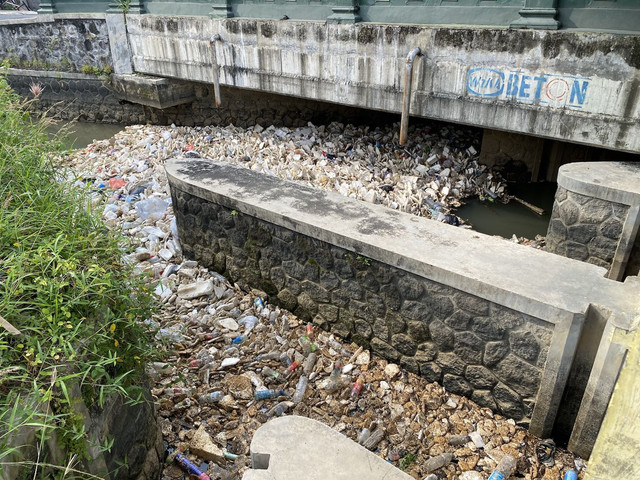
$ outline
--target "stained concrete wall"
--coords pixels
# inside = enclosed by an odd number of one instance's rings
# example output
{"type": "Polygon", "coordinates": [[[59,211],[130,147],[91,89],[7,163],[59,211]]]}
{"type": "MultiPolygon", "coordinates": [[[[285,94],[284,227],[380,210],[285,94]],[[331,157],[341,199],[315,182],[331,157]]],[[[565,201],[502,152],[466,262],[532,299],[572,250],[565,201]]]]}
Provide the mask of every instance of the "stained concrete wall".
{"type": "Polygon", "coordinates": [[[200,17],[183,18],[143,15],[129,17],[128,25],[135,70],[147,74],[187,79],[211,83],[217,68],[221,84],[392,112],[400,112],[405,58],[410,49],[419,47],[424,55],[415,61],[411,114],[415,115],[634,152],[640,152],[639,62],[634,53],[640,46],[640,37],[597,33],[527,31],[363,24],[349,25],[246,19],[212,20],[200,17]],[[213,35],[221,35],[212,48],[209,42],[213,35]]]}
{"type": "MultiPolygon", "coordinates": [[[[605,269],[444,224],[277,179],[244,169],[202,160],[177,159],[169,162],[167,168],[177,220],[185,254],[252,287],[264,289],[270,300],[293,310],[296,314],[354,340],[424,376],[520,420],[538,435],[550,435],[560,411],[561,422],[573,420],[589,375],[584,366],[593,364],[602,327],[614,313],[626,319],[640,313],[638,284],[617,282],[604,278],[605,269]],[[578,347],[582,329],[596,341],[578,347]],[[569,391],[564,390],[572,372],[578,372],[569,391]],[[575,409],[570,413],[561,407],[562,398],[575,409]]],[[[590,450],[597,431],[589,430],[581,436],[575,447],[590,450]]],[[[590,417],[599,425],[605,409],[592,408],[590,417]]]]}

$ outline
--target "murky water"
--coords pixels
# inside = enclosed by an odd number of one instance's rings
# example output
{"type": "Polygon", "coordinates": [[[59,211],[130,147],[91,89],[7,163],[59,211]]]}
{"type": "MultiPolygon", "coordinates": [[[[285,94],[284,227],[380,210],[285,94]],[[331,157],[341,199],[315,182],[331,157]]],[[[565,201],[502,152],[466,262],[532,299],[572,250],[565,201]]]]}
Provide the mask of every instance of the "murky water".
{"type": "MultiPolygon", "coordinates": [[[[68,148],[72,148],[76,149],[85,147],[95,140],[101,140],[110,138],[120,131],[124,130],[124,125],[116,124],[106,124],[83,122],[75,122],[70,128],[62,134],[64,145],[68,148]]],[[[60,123],[55,125],[50,126],[47,130],[49,134],[57,134],[62,127],[67,124],[60,123]]]]}
{"type": "Polygon", "coordinates": [[[529,184],[509,185],[509,193],[545,210],[545,215],[539,215],[523,205],[513,200],[507,204],[486,201],[482,202],[476,198],[469,201],[456,211],[457,215],[473,226],[474,230],[482,233],[510,238],[514,234],[519,237],[534,239],[536,235],[546,235],[555,193],[557,187],[556,183],[533,183],[529,184]]]}

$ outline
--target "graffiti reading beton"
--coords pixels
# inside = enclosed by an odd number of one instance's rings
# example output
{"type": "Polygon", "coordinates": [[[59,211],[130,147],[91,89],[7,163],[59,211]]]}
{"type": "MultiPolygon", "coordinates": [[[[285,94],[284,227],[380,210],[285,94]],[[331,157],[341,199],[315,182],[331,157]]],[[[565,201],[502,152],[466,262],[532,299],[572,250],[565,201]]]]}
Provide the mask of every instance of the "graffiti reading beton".
{"type": "Polygon", "coordinates": [[[528,72],[524,70],[516,70],[481,67],[468,69],[466,81],[466,90],[469,95],[474,96],[495,98],[503,100],[516,101],[529,104],[537,104],[552,107],[562,107],[576,109],[582,109],[587,97],[590,79],[577,76],[528,72]]]}

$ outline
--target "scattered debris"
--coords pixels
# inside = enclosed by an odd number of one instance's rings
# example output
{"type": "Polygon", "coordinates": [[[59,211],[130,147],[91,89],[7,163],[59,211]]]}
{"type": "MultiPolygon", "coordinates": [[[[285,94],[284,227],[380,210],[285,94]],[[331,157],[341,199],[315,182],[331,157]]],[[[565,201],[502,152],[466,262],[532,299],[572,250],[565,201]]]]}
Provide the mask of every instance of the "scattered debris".
{"type": "MultiPolygon", "coordinates": [[[[418,132],[409,148],[398,147],[391,131],[333,124],[292,130],[284,128],[178,127],[132,126],[108,141],[97,142],[65,159],[72,170],[68,181],[91,187],[95,204],[105,204],[103,218],[107,227],[120,230],[133,243],[124,258],[135,271],[159,282],[155,291],[163,306],[147,323],[157,331],[158,349],[169,343],[174,353],[163,361],[147,366],[155,385],[152,390],[166,444],[180,447],[175,461],[195,475],[197,459],[209,460],[207,473],[213,478],[240,479],[249,464],[249,446],[255,429],[274,416],[289,414],[308,416],[334,428],[418,478],[487,478],[506,454],[517,460],[517,475],[531,480],[543,478],[550,468],[538,462],[536,453],[541,441],[506,419],[461,397],[370,354],[368,350],[302,323],[295,315],[269,303],[264,291],[242,291],[219,274],[183,258],[162,161],[191,145],[190,152],[313,185],[413,213],[436,217],[444,215],[465,196],[474,194],[504,198],[504,184],[476,161],[476,150],[461,133],[448,126],[437,133],[418,132]],[[115,191],[105,189],[113,177],[126,182],[115,191]]],[[[574,467],[584,471],[584,461],[559,449],[551,454],[558,474],[574,467]]],[[[174,464],[166,465],[163,479],[178,479],[185,473],[174,464]]]]}

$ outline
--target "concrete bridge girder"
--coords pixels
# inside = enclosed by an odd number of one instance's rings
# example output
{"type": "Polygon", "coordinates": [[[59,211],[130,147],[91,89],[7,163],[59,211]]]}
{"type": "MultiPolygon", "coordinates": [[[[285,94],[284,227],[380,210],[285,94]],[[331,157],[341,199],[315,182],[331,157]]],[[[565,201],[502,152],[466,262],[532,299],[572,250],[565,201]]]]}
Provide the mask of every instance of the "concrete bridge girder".
{"type": "Polygon", "coordinates": [[[520,30],[448,28],[362,24],[349,25],[246,19],[210,19],[198,17],[128,16],[128,32],[135,72],[207,83],[213,83],[214,68],[218,69],[220,84],[389,112],[401,112],[403,61],[412,48],[419,47],[424,54],[415,64],[411,109],[412,115],[632,152],[640,152],[640,102],[637,94],[640,83],[637,60],[629,49],[640,48],[640,37],[609,34],[520,30]],[[220,35],[222,41],[214,43],[216,66],[209,41],[212,35],[220,35]]]}

